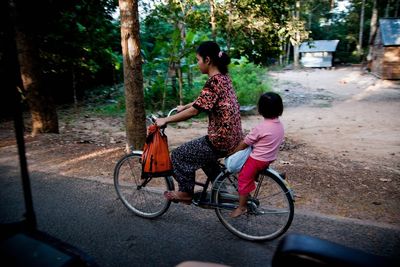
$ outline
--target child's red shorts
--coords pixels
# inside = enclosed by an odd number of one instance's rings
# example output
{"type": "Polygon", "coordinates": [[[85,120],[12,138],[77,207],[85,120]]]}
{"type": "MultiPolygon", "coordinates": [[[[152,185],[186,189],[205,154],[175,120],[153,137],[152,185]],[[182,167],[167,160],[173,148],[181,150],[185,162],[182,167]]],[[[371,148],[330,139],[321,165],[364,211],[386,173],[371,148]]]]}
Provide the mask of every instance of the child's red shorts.
{"type": "Polygon", "coordinates": [[[255,179],[260,172],[267,168],[270,164],[270,162],[261,161],[254,159],[250,156],[249,156],[239,174],[238,181],[238,190],[240,195],[246,195],[252,191],[256,188],[255,183],[255,179]]]}

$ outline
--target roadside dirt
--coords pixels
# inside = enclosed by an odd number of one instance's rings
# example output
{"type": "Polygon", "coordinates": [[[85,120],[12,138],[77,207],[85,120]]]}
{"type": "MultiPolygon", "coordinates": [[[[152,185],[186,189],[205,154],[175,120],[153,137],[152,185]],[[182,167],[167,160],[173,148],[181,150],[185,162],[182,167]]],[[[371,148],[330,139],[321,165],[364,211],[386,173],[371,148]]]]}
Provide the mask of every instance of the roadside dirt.
{"type": "MultiPolygon", "coordinates": [[[[280,152],[278,160],[273,164],[273,168],[287,173],[288,180],[296,194],[296,209],[344,217],[353,218],[389,224],[400,228],[400,86],[399,82],[380,80],[369,74],[363,72],[358,68],[340,68],[333,70],[306,70],[274,72],[269,73],[273,90],[280,92],[284,98],[285,110],[282,119],[286,132],[286,138],[280,152]]],[[[60,115],[60,134],[47,134],[31,138],[28,131],[25,137],[29,171],[50,172],[65,176],[96,180],[111,183],[115,163],[124,153],[125,133],[123,127],[123,119],[119,118],[101,117],[85,114],[84,110],[61,110],[60,115]]],[[[171,149],[186,141],[206,133],[207,121],[195,119],[191,121],[169,126],[167,130],[171,149]]],[[[0,127],[0,164],[17,166],[16,148],[12,122],[1,122],[0,127]]],[[[247,115],[242,117],[244,130],[249,131],[261,118],[256,115],[247,115]]]]}

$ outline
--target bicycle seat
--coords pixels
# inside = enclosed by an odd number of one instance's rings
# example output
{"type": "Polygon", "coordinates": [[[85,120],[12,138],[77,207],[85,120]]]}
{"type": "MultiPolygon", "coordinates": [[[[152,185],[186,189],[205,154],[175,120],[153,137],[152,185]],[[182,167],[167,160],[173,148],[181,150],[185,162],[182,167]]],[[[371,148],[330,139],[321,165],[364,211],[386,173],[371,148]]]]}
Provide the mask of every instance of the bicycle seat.
{"type": "Polygon", "coordinates": [[[387,267],[395,266],[394,259],[389,258],[368,253],[357,249],[351,248],[329,241],[305,235],[293,234],[288,234],[280,242],[272,260],[272,267],[289,266],[302,266],[317,267],[321,266],[330,267],[336,266],[357,267],[370,267],[374,266],[387,267]]]}

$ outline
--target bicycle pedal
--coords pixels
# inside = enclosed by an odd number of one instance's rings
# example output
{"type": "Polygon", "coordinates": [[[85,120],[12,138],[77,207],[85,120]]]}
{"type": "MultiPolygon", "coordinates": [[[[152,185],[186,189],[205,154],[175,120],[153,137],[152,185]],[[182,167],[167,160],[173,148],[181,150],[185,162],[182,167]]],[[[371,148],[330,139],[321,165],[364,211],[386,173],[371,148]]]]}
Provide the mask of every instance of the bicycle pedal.
{"type": "Polygon", "coordinates": [[[204,202],[209,202],[211,200],[211,196],[210,192],[207,192],[207,193],[206,197],[202,197],[203,192],[202,191],[198,191],[193,194],[193,200],[197,202],[197,203],[204,202]]]}
{"type": "Polygon", "coordinates": [[[195,192],[193,195],[193,202],[194,202],[198,203],[201,197],[201,192],[195,192]]]}

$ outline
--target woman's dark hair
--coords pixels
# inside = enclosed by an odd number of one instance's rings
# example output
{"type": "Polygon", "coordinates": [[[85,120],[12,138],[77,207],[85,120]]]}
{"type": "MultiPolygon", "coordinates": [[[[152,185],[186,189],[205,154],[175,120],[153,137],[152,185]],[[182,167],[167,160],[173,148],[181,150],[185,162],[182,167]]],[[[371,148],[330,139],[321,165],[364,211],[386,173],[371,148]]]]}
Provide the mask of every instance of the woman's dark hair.
{"type": "Polygon", "coordinates": [[[196,51],[198,55],[200,55],[204,61],[205,61],[207,57],[209,57],[212,64],[216,66],[221,73],[224,74],[228,73],[228,66],[230,63],[230,57],[224,52],[222,52],[218,44],[212,41],[207,41],[200,44],[196,51]]]}
{"type": "Polygon", "coordinates": [[[261,95],[258,102],[258,112],[265,118],[275,118],[281,116],[283,112],[283,104],[282,99],[279,94],[272,92],[268,92],[261,95]]]}

